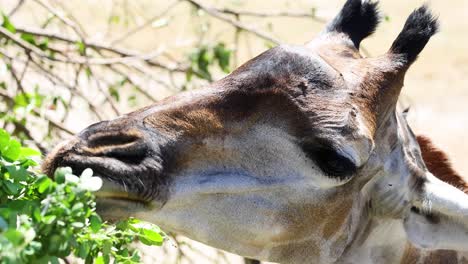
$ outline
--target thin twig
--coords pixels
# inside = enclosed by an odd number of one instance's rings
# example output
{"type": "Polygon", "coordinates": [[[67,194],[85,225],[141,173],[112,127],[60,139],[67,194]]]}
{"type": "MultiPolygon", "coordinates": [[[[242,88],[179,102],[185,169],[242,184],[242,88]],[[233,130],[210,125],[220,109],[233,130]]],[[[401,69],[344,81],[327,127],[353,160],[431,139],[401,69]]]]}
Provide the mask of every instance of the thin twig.
{"type": "MultiPolygon", "coordinates": [[[[105,101],[109,104],[116,115],[116,116],[120,116],[121,113],[120,112],[115,104],[113,100],[107,91],[105,91],[100,82],[97,78],[95,78],[96,86],[100,92],[104,95],[105,101]]],[[[92,70],[90,66],[89,69],[90,74],[94,76],[95,75],[93,70],[92,70]]]]}
{"type": "MultiPolygon", "coordinates": [[[[160,55],[160,51],[159,51],[145,55],[110,58],[99,58],[79,57],[75,59],[69,58],[60,58],[55,56],[51,56],[46,54],[41,50],[35,46],[23,40],[18,36],[14,34],[2,27],[0,27],[0,34],[11,40],[20,47],[23,48],[26,52],[34,54],[41,58],[56,62],[68,63],[72,64],[95,65],[125,64],[130,64],[134,61],[143,61],[147,62],[160,55]]],[[[169,67],[163,67],[173,71],[169,67]]]]}
{"type": "Polygon", "coordinates": [[[19,122],[15,121],[13,121],[13,125],[14,124],[16,129],[24,133],[30,140],[34,142],[34,143],[41,152],[42,153],[47,153],[48,151],[48,150],[39,140],[35,139],[30,130],[24,125],[19,122]]]}
{"type": "MultiPolygon", "coordinates": [[[[150,66],[152,66],[170,71],[179,72],[185,72],[188,70],[188,66],[176,67],[168,66],[154,60],[156,54],[142,55],[134,51],[109,46],[108,44],[88,41],[86,44],[88,48],[107,51],[122,56],[119,58],[97,58],[97,60],[92,58],[89,59],[89,64],[95,64],[106,65],[118,63],[127,63],[133,60],[139,60],[144,62],[150,66]]],[[[24,28],[17,26],[15,30],[19,33],[27,33],[36,36],[48,38],[74,44],[81,40],[76,38],[68,37],[56,33],[48,32],[44,30],[38,29],[24,28]]],[[[82,57],[74,60],[61,60],[54,58],[48,58],[51,56],[44,56],[48,59],[67,63],[86,64],[86,62],[82,57]]],[[[4,30],[0,32],[3,33],[4,30]]],[[[11,33],[9,35],[11,38],[11,33]]],[[[42,52],[39,52],[40,55],[42,52]]]]}
{"type": "Polygon", "coordinates": [[[37,3],[43,7],[49,12],[55,16],[66,25],[72,29],[79,37],[82,41],[84,44],[85,42],[85,38],[83,32],[81,32],[80,28],[72,21],[66,17],[62,15],[59,11],[54,9],[52,6],[45,2],[41,0],[32,0],[37,3]]]}
{"type": "MultiPolygon", "coordinates": [[[[240,39],[241,29],[237,28],[236,29],[234,33],[234,49],[233,60],[234,68],[237,68],[239,65],[239,50],[240,46],[239,43],[240,39]]],[[[240,21],[240,15],[236,14],[234,18],[238,21],[240,21]]]]}
{"type": "Polygon", "coordinates": [[[322,23],[326,23],[329,19],[322,17],[318,17],[313,10],[310,12],[290,12],[286,11],[270,12],[255,12],[249,11],[237,10],[226,8],[212,8],[214,9],[221,13],[229,14],[237,16],[246,16],[267,18],[276,17],[283,17],[300,18],[311,19],[318,22],[322,23]]]}
{"type": "Polygon", "coordinates": [[[140,85],[137,85],[131,78],[115,67],[111,65],[109,65],[108,68],[117,74],[118,74],[127,78],[127,81],[134,86],[136,90],[152,101],[155,102],[158,100],[145,90],[140,87],[140,85]]]}
{"type": "Polygon", "coordinates": [[[253,34],[261,38],[271,42],[275,44],[281,44],[281,41],[271,36],[266,33],[244,24],[231,18],[225,16],[220,12],[216,9],[205,5],[196,0],[184,0],[190,3],[197,8],[204,10],[206,13],[213,17],[223,21],[230,24],[235,27],[245,31],[253,34]]]}
{"type": "Polygon", "coordinates": [[[99,120],[103,120],[103,118],[99,112],[97,111],[98,107],[93,104],[80,90],[76,89],[75,89],[59,76],[48,70],[43,67],[40,63],[36,62],[33,58],[29,56],[30,59],[37,68],[43,73],[45,77],[49,79],[52,83],[56,84],[57,82],[68,89],[72,94],[75,94],[84,100],[88,105],[90,109],[96,116],[99,120]]]}
{"type": "Polygon", "coordinates": [[[13,59],[11,58],[6,58],[9,60],[10,66],[10,71],[13,78],[16,84],[17,88],[22,94],[26,94],[26,91],[24,89],[22,84],[21,79],[17,74],[13,64],[13,59]]]}
{"type": "MultiPolygon", "coordinates": [[[[32,111],[35,115],[39,116],[43,116],[43,118],[47,120],[52,126],[68,134],[73,135],[76,133],[67,128],[61,123],[55,121],[51,119],[45,115],[41,115],[37,110],[33,109],[32,110],[32,111]]],[[[5,91],[0,90],[0,96],[9,101],[14,102],[14,98],[6,93],[5,91]]]]}
{"type": "Polygon", "coordinates": [[[180,3],[179,0],[174,0],[176,1],[171,2],[165,9],[149,19],[147,21],[140,25],[136,27],[129,30],[120,36],[116,38],[110,42],[110,45],[114,45],[126,39],[132,35],[133,35],[144,28],[152,24],[153,22],[166,14],[173,8],[178,4],[180,3]]]}
{"type": "Polygon", "coordinates": [[[22,7],[25,2],[25,0],[19,0],[13,9],[8,13],[8,17],[11,17],[22,7]]]}

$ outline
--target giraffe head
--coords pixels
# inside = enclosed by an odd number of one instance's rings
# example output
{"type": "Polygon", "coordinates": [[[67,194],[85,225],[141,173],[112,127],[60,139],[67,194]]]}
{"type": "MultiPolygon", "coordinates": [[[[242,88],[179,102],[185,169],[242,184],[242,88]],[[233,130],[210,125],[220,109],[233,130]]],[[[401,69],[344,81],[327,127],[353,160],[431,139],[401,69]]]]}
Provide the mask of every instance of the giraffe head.
{"type": "Polygon", "coordinates": [[[341,11],[317,38],[302,46],[281,45],[265,52],[241,66],[230,75],[206,88],[168,98],[156,104],[112,120],[91,125],[73,138],[57,147],[48,157],[43,165],[44,172],[52,173],[58,166],[71,166],[76,172],[89,167],[105,180],[104,188],[98,195],[98,209],[105,218],[114,219],[134,216],[155,222],[167,230],[179,233],[213,246],[243,255],[273,261],[299,262],[306,257],[314,263],[335,261],[366,240],[366,227],[376,219],[397,219],[402,226],[409,241],[420,247],[439,249],[468,249],[468,195],[433,176],[424,163],[418,142],[396,105],[406,72],[437,29],[437,22],[425,6],[414,11],[386,54],[371,58],[363,58],[359,52],[359,43],[374,31],[379,21],[376,2],[348,0],[341,11]]]}

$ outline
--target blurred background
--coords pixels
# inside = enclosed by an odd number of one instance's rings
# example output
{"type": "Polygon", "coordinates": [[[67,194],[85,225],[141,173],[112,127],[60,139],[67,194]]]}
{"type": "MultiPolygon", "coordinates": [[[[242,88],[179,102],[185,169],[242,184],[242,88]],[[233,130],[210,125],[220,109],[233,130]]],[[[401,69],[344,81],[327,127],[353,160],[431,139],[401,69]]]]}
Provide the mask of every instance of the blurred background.
{"type": "MultiPolygon", "coordinates": [[[[196,89],[222,77],[249,59],[280,43],[301,44],[311,40],[339,10],[345,0],[217,0],[102,0],[0,0],[0,125],[29,145],[35,145],[45,153],[58,142],[94,122],[112,118],[150,104],[170,95],[186,90],[196,89]]],[[[468,0],[432,0],[429,4],[441,20],[441,32],[434,37],[407,74],[401,100],[401,108],[410,108],[409,120],[416,134],[424,134],[432,138],[437,145],[449,153],[456,169],[463,175],[468,175],[468,164],[465,160],[468,149],[468,53],[466,47],[468,40],[468,0]]],[[[211,249],[177,236],[162,249],[145,248],[144,263],[240,263],[241,258],[211,249]]],[[[387,51],[411,11],[426,1],[419,0],[382,0],[380,5],[383,19],[378,31],[362,43],[362,51],[365,56],[377,56],[387,51]]]]}

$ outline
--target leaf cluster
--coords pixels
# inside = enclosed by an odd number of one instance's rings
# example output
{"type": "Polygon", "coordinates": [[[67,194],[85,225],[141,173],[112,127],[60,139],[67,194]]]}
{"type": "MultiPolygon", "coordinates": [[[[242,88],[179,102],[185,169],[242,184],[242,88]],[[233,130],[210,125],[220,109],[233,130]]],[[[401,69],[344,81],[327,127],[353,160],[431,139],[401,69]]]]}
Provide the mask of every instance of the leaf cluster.
{"type": "Polygon", "coordinates": [[[191,62],[191,65],[186,75],[187,80],[190,81],[193,75],[197,76],[198,78],[207,80],[212,82],[211,66],[217,64],[220,69],[225,73],[230,73],[230,63],[233,52],[230,48],[229,50],[224,43],[220,42],[215,45],[203,45],[194,49],[189,55],[189,58],[191,62]]]}
{"type": "Polygon", "coordinates": [[[133,218],[113,225],[103,222],[95,210],[95,198],[92,192],[98,190],[102,184],[102,179],[93,176],[92,170],[86,169],[79,177],[72,174],[71,168],[58,168],[53,179],[32,170],[38,164],[34,158],[41,154],[37,151],[24,147],[16,140],[11,138],[7,132],[0,129],[0,263],[59,263],[59,259],[72,255],[85,260],[85,263],[139,263],[140,259],[137,251],[130,247],[135,238],[148,245],[162,245],[166,235],[156,226],[133,218]]]}

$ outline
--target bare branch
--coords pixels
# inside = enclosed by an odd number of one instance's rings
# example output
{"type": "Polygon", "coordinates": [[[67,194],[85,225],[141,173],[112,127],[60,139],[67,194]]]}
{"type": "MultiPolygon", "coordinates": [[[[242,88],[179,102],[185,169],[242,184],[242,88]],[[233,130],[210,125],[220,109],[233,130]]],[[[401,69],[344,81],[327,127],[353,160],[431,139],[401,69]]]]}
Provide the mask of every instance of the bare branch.
{"type": "Polygon", "coordinates": [[[24,125],[19,122],[15,121],[13,121],[13,125],[14,124],[16,129],[24,133],[26,136],[27,137],[34,142],[34,143],[41,152],[42,153],[47,153],[48,151],[47,149],[39,140],[35,139],[30,130],[24,125]]]}
{"type": "Polygon", "coordinates": [[[109,65],[109,69],[121,76],[125,76],[127,78],[128,82],[132,84],[138,92],[139,92],[152,101],[155,102],[158,100],[150,94],[145,90],[143,89],[132,80],[132,78],[131,78],[118,69],[112,65],[109,65]]]}
{"type": "Polygon", "coordinates": [[[55,16],[66,25],[72,29],[80,38],[83,42],[84,44],[84,36],[83,32],[81,32],[80,28],[72,21],[66,17],[62,15],[59,11],[56,10],[51,6],[47,3],[41,0],[32,0],[37,3],[43,7],[48,11],[55,16]]]}
{"type": "Polygon", "coordinates": [[[279,17],[303,18],[307,19],[311,19],[320,23],[325,23],[330,19],[323,17],[318,17],[315,13],[314,9],[311,10],[311,12],[289,12],[285,11],[271,12],[255,12],[249,11],[237,10],[226,8],[213,8],[221,13],[229,14],[237,16],[243,16],[260,17],[264,18],[279,17]]]}
{"type": "MultiPolygon", "coordinates": [[[[100,81],[96,78],[95,79],[96,85],[99,91],[104,95],[105,99],[105,101],[109,104],[116,115],[117,116],[121,115],[120,114],[120,110],[119,112],[118,108],[111,97],[108,92],[104,90],[104,89],[101,85],[100,81]]],[[[92,70],[90,66],[89,70],[91,74],[91,75],[95,75],[93,70],[92,70]]]]}
{"type": "Polygon", "coordinates": [[[180,2],[179,0],[176,0],[171,3],[162,11],[152,17],[142,24],[132,29],[131,29],[120,36],[111,41],[110,45],[114,45],[120,42],[141,30],[146,27],[152,24],[153,22],[166,14],[180,2]]]}
{"type": "MultiPolygon", "coordinates": [[[[45,115],[41,115],[37,110],[33,109],[32,111],[35,115],[40,116],[41,116],[45,119],[54,127],[70,135],[74,135],[76,133],[71,130],[67,128],[61,123],[55,121],[51,119],[47,116],[45,115]]],[[[5,92],[1,90],[0,91],[0,97],[2,97],[6,100],[11,101],[9,102],[14,102],[14,98],[5,92]]]]}
{"type": "Polygon", "coordinates": [[[184,0],[190,3],[197,8],[204,10],[207,13],[211,16],[218,19],[230,24],[235,27],[255,35],[261,38],[271,42],[275,44],[281,44],[281,41],[271,36],[266,33],[244,24],[231,18],[225,16],[215,8],[209,7],[201,3],[197,0],[184,0]]]}
{"type": "Polygon", "coordinates": [[[11,17],[22,7],[25,2],[25,0],[19,0],[13,9],[8,13],[8,17],[11,17]]]}
{"type": "MultiPolygon", "coordinates": [[[[90,48],[97,50],[102,50],[122,56],[118,58],[99,58],[95,59],[91,58],[87,61],[90,64],[107,65],[117,63],[128,63],[128,61],[137,60],[143,61],[148,65],[174,72],[186,72],[189,68],[185,66],[176,66],[176,67],[165,65],[154,60],[156,54],[142,55],[134,51],[118,48],[102,43],[88,41],[85,45],[90,48]]],[[[80,41],[79,39],[65,36],[58,34],[49,32],[39,29],[22,28],[17,26],[16,31],[20,33],[26,33],[37,36],[58,40],[69,43],[76,43],[80,41]]],[[[86,64],[86,60],[84,58],[80,58],[73,60],[59,60],[54,58],[50,58],[53,60],[67,63],[82,64],[86,64]]],[[[48,60],[50,56],[45,56],[48,60]]],[[[10,31],[10,36],[12,35],[10,31]]]]}
{"type": "Polygon", "coordinates": [[[39,63],[34,60],[31,56],[28,56],[31,61],[44,75],[47,78],[53,83],[55,84],[59,83],[63,86],[67,88],[71,93],[76,95],[83,99],[88,105],[90,109],[96,116],[99,120],[103,120],[103,118],[99,112],[97,111],[98,107],[93,104],[80,90],[76,89],[74,89],[74,87],[70,85],[64,80],[61,77],[46,69],[39,63]]]}

